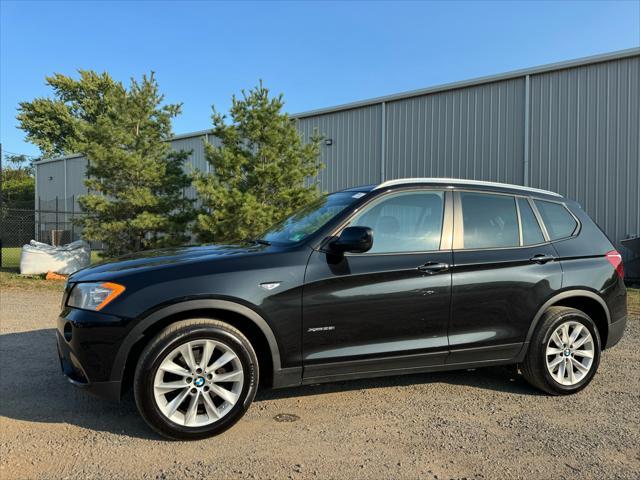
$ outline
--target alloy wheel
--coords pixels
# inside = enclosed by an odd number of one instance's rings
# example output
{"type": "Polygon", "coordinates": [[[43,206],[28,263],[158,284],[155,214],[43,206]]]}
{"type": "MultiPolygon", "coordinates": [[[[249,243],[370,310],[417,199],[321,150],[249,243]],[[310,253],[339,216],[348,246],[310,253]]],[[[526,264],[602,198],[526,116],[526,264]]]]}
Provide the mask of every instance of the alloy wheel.
{"type": "Polygon", "coordinates": [[[211,339],[200,339],[187,342],[175,348],[161,361],[154,378],[154,398],[159,409],[166,418],[179,425],[190,427],[201,427],[214,423],[229,413],[240,397],[244,382],[244,371],[239,357],[227,344],[211,339]]]}
{"type": "Polygon", "coordinates": [[[545,354],[547,370],[555,381],[561,385],[572,386],[582,381],[592,368],[595,352],[594,340],[588,328],[579,322],[573,321],[568,321],[559,325],[551,336],[547,344],[545,354]]]}

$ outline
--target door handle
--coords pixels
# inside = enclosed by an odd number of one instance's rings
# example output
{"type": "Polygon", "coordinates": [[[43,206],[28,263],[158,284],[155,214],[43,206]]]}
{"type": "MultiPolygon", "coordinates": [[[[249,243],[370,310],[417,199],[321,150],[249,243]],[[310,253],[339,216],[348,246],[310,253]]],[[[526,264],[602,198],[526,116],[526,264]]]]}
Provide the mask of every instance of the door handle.
{"type": "Polygon", "coordinates": [[[545,254],[538,254],[529,259],[531,260],[530,261],[534,263],[543,264],[555,260],[555,257],[551,255],[545,254]]]}
{"type": "Polygon", "coordinates": [[[433,274],[445,271],[449,269],[449,264],[437,262],[428,262],[423,265],[418,266],[417,269],[422,272],[429,274],[433,274]]]}

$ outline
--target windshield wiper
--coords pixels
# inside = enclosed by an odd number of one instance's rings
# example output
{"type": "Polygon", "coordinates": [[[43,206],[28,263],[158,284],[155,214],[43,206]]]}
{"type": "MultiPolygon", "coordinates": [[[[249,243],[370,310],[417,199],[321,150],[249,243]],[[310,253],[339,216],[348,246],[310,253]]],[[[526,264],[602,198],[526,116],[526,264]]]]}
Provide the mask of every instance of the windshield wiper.
{"type": "Polygon", "coordinates": [[[269,246],[271,245],[271,242],[268,241],[263,239],[253,239],[252,241],[259,244],[269,246]]]}

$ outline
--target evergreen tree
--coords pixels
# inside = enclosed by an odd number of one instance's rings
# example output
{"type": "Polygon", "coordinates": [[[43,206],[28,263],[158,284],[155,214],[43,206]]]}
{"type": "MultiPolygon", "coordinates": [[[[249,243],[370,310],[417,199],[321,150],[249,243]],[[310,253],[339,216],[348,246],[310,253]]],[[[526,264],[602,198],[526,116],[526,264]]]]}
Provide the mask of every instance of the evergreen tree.
{"type": "Polygon", "coordinates": [[[242,90],[242,98],[233,97],[229,114],[230,122],[226,122],[227,118],[213,109],[213,133],[220,142],[220,146],[205,144],[206,158],[212,168],[212,173],[198,172],[194,173],[194,182],[203,206],[197,218],[196,232],[201,241],[231,242],[257,237],[269,227],[319,196],[317,181],[313,180],[321,168],[318,158],[320,138],[315,134],[309,143],[304,143],[293,120],[282,111],[284,104],[282,95],[270,97],[268,89],[261,84],[247,92],[242,90]]]}
{"type": "Polygon", "coordinates": [[[185,233],[188,223],[194,217],[191,201],[185,198],[182,191],[190,185],[190,178],[181,168],[189,152],[173,152],[168,142],[172,135],[171,120],[181,112],[178,104],[163,105],[164,99],[153,74],[144,77],[139,81],[132,79],[129,88],[114,80],[106,73],[100,74],[90,71],[80,71],[80,79],[76,80],[59,74],[46,78],[54,93],[54,99],[42,98],[20,104],[18,119],[29,140],[38,145],[45,155],[80,153],[88,158],[86,185],[89,192],[78,199],[85,214],[80,220],[84,238],[103,242],[106,248],[104,254],[109,257],[159,246],[178,244],[186,240],[185,233]]]}

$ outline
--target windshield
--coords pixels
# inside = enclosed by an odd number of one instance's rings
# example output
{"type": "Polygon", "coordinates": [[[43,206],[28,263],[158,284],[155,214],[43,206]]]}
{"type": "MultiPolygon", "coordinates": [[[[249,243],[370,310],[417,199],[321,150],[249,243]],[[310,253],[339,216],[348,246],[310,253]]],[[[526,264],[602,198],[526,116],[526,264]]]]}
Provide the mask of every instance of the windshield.
{"type": "Polygon", "coordinates": [[[296,243],[303,240],[317,231],[333,218],[347,207],[366,194],[366,192],[349,191],[347,192],[339,192],[324,196],[308,205],[273,227],[262,236],[262,240],[272,243],[296,243]]]}

